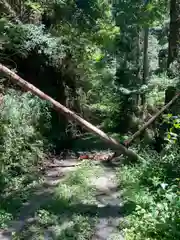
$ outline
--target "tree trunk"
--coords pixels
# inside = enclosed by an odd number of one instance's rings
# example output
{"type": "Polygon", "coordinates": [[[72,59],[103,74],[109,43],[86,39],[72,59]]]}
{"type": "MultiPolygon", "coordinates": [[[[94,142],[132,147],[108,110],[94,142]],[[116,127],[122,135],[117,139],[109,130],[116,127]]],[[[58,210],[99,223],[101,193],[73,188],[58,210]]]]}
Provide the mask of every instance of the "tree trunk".
{"type": "Polygon", "coordinates": [[[129,146],[135,139],[136,138],[151,124],[159,117],[161,113],[162,113],[166,110],[177,100],[180,95],[180,93],[178,93],[159,111],[147,122],[129,139],[126,142],[126,146],[129,146]]]}
{"type": "Polygon", "coordinates": [[[41,99],[49,101],[56,110],[66,116],[67,119],[76,121],[79,125],[84,127],[86,130],[95,134],[101,138],[102,140],[108,144],[108,147],[110,147],[118,152],[127,156],[133,160],[138,160],[136,159],[140,158],[136,153],[117,142],[116,140],[110,137],[102,131],[76,114],[72,111],[67,108],[37,88],[33,85],[24,80],[12,71],[6,67],[4,65],[0,64],[0,72],[2,72],[3,73],[13,81],[24,89],[40,97],[41,99]]]}
{"type": "MultiPolygon", "coordinates": [[[[140,62],[141,54],[141,44],[140,42],[141,38],[140,40],[141,36],[141,31],[138,27],[137,29],[137,57],[136,61],[137,67],[136,77],[139,85],[140,82],[141,84],[141,60],[140,62]]],[[[136,107],[139,106],[140,102],[140,94],[136,94],[136,107]]]]}
{"type": "Polygon", "coordinates": [[[180,36],[180,0],[171,0],[170,5],[170,21],[169,38],[168,56],[167,65],[167,69],[169,69],[170,65],[173,61],[177,59],[178,55],[180,36]]]}
{"type": "MultiPolygon", "coordinates": [[[[145,85],[147,84],[149,72],[148,54],[148,42],[149,32],[149,28],[147,27],[145,27],[144,32],[144,46],[143,61],[143,77],[142,84],[145,85]]],[[[145,94],[144,92],[141,96],[141,104],[144,105],[146,100],[145,98],[145,94]]]]}

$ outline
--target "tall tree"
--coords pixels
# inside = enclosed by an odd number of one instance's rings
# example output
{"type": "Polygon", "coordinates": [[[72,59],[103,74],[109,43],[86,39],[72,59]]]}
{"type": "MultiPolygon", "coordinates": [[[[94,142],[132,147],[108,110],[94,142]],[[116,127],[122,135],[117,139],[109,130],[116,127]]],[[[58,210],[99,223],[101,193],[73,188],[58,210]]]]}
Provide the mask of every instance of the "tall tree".
{"type": "MultiPolygon", "coordinates": [[[[143,77],[142,82],[145,86],[147,84],[149,72],[149,68],[148,55],[148,43],[149,31],[149,27],[146,23],[144,29],[144,44],[143,61],[143,77]]],[[[141,102],[143,106],[145,103],[145,93],[143,93],[141,97],[142,102],[141,102]]],[[[145,0],[145,8],[146,8],[149,2],[149,0],[145,0]]]]}
{"type": "Polygon", "coordinates": [[[136,112],[136,108],[138,103],[138,94],[134,94],[134,90],[136,90],[141,87],[142,82],[141,77],[142,64],[141,37],[141,22],[143,2],[139,0],[140,1],[129,1],[117,0],[114,5],[116,16],[115,14],[116,22],[117,26],[119,26],[121,31],[120,36],[117,40],[116,51],[117,62],[116,81],[117,87],[121,91],[119,92],[121,105],[120,108],[119,124],[120,122],[119,130],[127,132],[127,129],[130,129],[130,125],[132,121],[132,112],[136,112]],[[123,126],[123,129],[120,127],[123,126]]]}
{"type": "Polygon", "coordinates": [[[169,42],[168,55],[167,68],[169,69],[171,63],[173,63],[173,61],[177,59],[178,55],[179,46],[180,42],[180,0],[171,0],[170,3],[170,21],[169,38],[169,42]]]}

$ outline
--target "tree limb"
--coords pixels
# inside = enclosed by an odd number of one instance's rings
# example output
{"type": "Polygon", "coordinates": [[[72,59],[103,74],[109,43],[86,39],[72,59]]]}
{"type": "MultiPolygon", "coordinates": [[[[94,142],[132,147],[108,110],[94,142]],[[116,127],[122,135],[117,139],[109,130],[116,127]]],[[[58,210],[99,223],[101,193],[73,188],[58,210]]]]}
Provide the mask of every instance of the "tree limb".
{"type": "Polygon", "coordinates": [[[114,149],[117,153],[125,155],[134,160],[141,158],[133,151],[127,148],[115,140],[93,125],[76,114],[72,111],[53,99],[37,88],[33,85],[24,80],[12,71],[6,67],[4,65],[0,64],[0,72],[4,73],[8,78],[9,76],[11,80],[20,86],[24,89],[40,97],[41,99],[49,101],[57,111],[65,115],[68,120],[74,120],[88,131],[100,137],[103,141],[107,143],[110,148],[114,149]]]}
{"type": "Polygon", "coordinates": [[[158,118],[163,112],[167,109],[177,100],[180,95],[180,93],[176,94],[171,100],[172,101],[170,101],[160,110],[148,121],[135,133],[134,133],[130,139],[125,142],[125,145],[128,146],[133,142],[135,138],[139,136],[144,130],[158,118]]]}

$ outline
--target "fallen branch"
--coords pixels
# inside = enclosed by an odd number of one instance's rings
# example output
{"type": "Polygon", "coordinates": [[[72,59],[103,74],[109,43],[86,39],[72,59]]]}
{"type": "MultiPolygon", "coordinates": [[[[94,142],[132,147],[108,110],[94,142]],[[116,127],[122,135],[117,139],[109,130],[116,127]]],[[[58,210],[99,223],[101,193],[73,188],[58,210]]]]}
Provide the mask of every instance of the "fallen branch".
{"type": "Polygon", "coordinates": [[[107,143],[109,147],[116,151],[118,154],[122,154],[127,156],[131,159],[136,159],[140,158],[135,152],[127,148],[118,142],[114,139],[110,137],[102,131],[70,110],[40,90],[33,85],[24,80],[8,68],[1,64],[0,65],[0,72],[4,73],[8,78],[9,76],[11,80],[20,86],[24,89],[40,97],[41,99],[49,101],[57,111],[61,113],[66,116],[68,120],[74,120],[78,123],[88,131],[100,137],[103,141],[107,143]]]}
{"type": "Polygon", "coordinates": [[[172,101],[170,101],[160,110],[149,120],[135,133],[134,133],[130,139],[125,142],[125,145],[128,146],[132,143],[135,139],[136,138],[151,124],[166,110],[177,100],[180,95],[180,93],[176,94],[171,100],[172,101]]]}

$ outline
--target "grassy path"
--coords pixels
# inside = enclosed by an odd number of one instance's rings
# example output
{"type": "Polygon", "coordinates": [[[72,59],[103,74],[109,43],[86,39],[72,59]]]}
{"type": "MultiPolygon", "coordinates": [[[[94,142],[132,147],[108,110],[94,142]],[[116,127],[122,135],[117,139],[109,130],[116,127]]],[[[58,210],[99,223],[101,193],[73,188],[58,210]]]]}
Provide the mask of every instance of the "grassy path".
{"type": "Polygon", "coordinates": [[[9,231],[2,232],[0,236],[0,240],[5,240],[12,239],[16,240],[27,239],[38,240],[45,239],[72,239],[83,240],[88,239],[97,240],[101,240],[122,239],[124,238],[116,231],[121,217],[121,202],[117,188],[116,177],[115,171],[109,167],[103,167],[89,161],[85,162],[81,162],[80,166],[75,166],[77,162],[72,160],[68,160],[61,162],[57,161],[53,164],[48,162],[44,183],[33,194],[29,201],[21,208],[19,218],[10,224],[9,231]]]}

